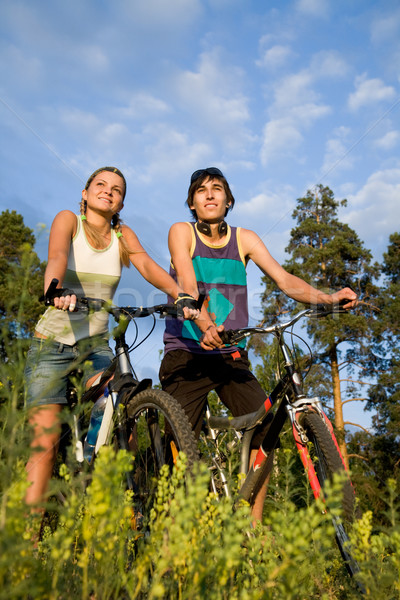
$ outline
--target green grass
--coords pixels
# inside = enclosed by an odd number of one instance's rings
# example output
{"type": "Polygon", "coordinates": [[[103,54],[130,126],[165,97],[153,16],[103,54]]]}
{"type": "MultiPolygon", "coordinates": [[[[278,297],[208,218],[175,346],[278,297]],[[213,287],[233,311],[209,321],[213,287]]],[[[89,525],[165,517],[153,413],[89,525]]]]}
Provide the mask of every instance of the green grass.
{"type": "MultiPolygon", "coordinates": [[[[29,514],[23,501],[27,485],[25,467],[29,449],[29,434],[24,406],[24,365],[27,340],[10,340],[6,329],[1,336],[5,359],[0,364],[0,599],[72,599],[76,600],[141,599],[286,600],[355,600],[361,597],[359,590],[347,574],[335,543],[332,524],[321,503],[315,503],[303,477],[299,476],[293,451],[284,445],[277,453],[278,458],[270,486],[262,525],[252,530],[249,506],[226,499],[218,500],[209,494],[207,471],[200,465],[194,477],[186,481],[184,455],[172,474],[165,473],[159,484],[157,499],[149,517],[149,531],[141,532],[133,529],[131,499],[124,486],[124,473],[129,468],[131,457],[125,452],[115,453],[112,448],[103,448],[98,457],[90,484],[85,490],[80,477],[72,468],[61,465],[61,480],[52,482],[53,493],[61,486],[66,493],[66,502],[51,505],[56,518],[45,527],[43,538],[36,548],[32,542],[32,533],[40,524],[29,514]]],[[[351,533],[352,544],[361,569],[359,577],[366,591],[363,598],[393,600],[400,599],[400,533],[399,510],[395,481],[388,481],[383,497],[387,507],[383,528],[374,522],[372,512],[366,511],[351,533]]],[[[335,481],[329,495],[331,512],[339,511],[340,481],[335,481]]]]}

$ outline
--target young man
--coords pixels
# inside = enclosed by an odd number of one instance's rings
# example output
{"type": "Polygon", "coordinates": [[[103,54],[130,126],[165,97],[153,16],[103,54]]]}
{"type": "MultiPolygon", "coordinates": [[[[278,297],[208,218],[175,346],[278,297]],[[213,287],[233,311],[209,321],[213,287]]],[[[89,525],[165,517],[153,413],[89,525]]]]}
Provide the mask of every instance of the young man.
{"type": "MultiPolygon", "coordinates": [[[[163,389],[180,401],[198,438],[201,430],[205,404],[208,392],[214,389],[233,415],[237,416],[257,410],[267,396],[250,370],[246,351],[240,346],[225,347],[219,335],[222,330],[246,327],[248,323],[246,264],[252,259],[263,273],[271,278],[282,291],[295,300],[308,304],[331,304],[346,300],[345,308],[350,308],[356,304],[357,296],[350,288],[345,288],[333,294],[326,294],[317,290],[299,278],[288,273],[275,261],[258,235],[251,230],[231,227],[223,220],[235,202],[227,181],[219,169],[212,167],[196,171],[192,174],[186,202],[196,222],[181,222],[173,224],[169,233],[169,247],[171,255],[171,275],[185,292],[197,298],[200,290],[205,291],[206,298],[199,317],[194,322],[180,321],[173,319],[167,321],[164,337],[165,353],[160,370],[160,379],[163,389]]],[[[253,509],[253,519],[261,520],[266,489],[260,491],[253,509]]],[[[255,454],[263,438],[264,432],[256,430],[253,438],[251,460],[254,460],[255,454]]]]}

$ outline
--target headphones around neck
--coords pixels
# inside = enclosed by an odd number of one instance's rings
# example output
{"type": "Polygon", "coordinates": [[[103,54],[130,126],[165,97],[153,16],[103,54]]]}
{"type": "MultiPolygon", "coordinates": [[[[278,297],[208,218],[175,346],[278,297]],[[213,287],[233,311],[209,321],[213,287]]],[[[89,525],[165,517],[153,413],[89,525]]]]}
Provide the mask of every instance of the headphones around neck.
{"type": "MultiPolygon", "coordinates": [[[[206,222],[202,221],[202,222],[197,221],[197,228],[199,232],[209,237],[211,237],[212,233],[210,224],[206,222]]],[[[228,232],[227,231],[228,226],[227,224],[224,220],[218,223],[218,232],[220,235],[224,235],[228,232]]]]}

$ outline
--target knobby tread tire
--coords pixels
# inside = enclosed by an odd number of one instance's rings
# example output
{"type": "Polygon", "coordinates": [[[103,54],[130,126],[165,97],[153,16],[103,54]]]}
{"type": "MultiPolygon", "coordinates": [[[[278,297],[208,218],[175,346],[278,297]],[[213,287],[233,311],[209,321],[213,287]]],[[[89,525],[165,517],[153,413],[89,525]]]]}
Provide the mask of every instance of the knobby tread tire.
{"type": "MultiPolygon", "coordinates": [[[[305,431],[309,441],[312,445],[311,452],[315,456],[316,460],[314,467],[320,484],[323,489],[326,480],[331,480],[334,473],[346,473],[345,468],[335,443],[323,419],[317,413],[311,412],[305,412],[301,420],[301,424],[305,431]]],[[[349,477],[347,475],[343,487],[342,508],[343,514],[341,520],[333,519],[333,523],[335,528],[337,544],[344,560],[348,571],[352,575],[357,574],[360,570],[358,565],[352,556],[349,544],[349,539],[346,531],[356,516],[356,500],[354,490],[349,477]]]]}
{"type": "Polygon", "coordinates": [[[129,446],[133,456],[133,463],[131,472],[128,479],[128,485],[133,491],[133,499],[136,528],[141,529],[146,528],[150,515],[150,510],[153,505],[162,468],[166,465],[171,469],[176,462],[179,451],[186,454],[188,473],[199,458],[197,444],[192,428],[184,411],[175,399],[165,392],[159,390],[149,389],[140,392],[129,401],[126,406],[129,446]]]}
{"type": "MultiPolygon", "coordinates": [[[[322,419],[317,413],[310,412],[305,414],[302,423],[304,429],[310,442],[313,446],[318,460],[315,466],[318,479],[322,488],[327,479],[331,480],[334,473],[346,472],[341,457],[326,425],[322,419]]],[[[353,487],[348,476],[343,487],[343,500],[342,502],[343,514],[346,520],[351,522],[354,518],[355,504],[355,496],[353,487]]]]}
{"type": "Polygon", "coordinates": [[[177,401],[169,394],[161,390],[153,389],[141,391],[127,404],[127,414],[129,419],[133,419],[138,412],[147,408],[153,408],[162,412],[168,420],[170,426],[179,444],[179,450],[185,453],[187,458],[189,469],[199,460],[199,456],[197,444],[192,428],[184,411],[177,401]]]}

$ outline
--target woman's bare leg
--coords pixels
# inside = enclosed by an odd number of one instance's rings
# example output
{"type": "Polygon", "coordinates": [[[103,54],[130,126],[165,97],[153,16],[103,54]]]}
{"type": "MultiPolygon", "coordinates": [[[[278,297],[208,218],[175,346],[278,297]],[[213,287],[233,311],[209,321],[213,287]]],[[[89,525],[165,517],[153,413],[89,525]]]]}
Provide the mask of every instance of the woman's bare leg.
{"type": "Polygon", "coordinates": [[[48,488],[48,484],[51,477],[57,454],[61,429],[59,415],[63,406],[56,404],[52,404],[39,407],[32,410],[29,420],[30,425],[33,429],[33,439],[31,445],[31,454],[26,467],[28,481],[32,483],[27,490],[25,499],[27,504],[32,506],[32,509],[41,512],[40,503],[45,499],[48,488]]]}

